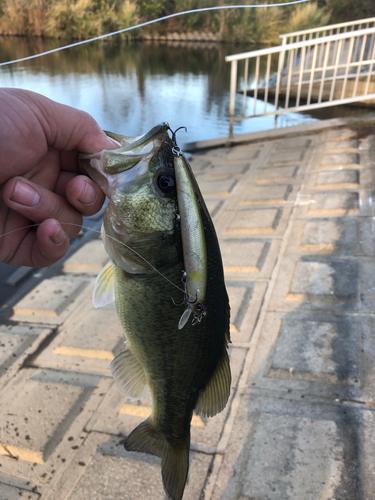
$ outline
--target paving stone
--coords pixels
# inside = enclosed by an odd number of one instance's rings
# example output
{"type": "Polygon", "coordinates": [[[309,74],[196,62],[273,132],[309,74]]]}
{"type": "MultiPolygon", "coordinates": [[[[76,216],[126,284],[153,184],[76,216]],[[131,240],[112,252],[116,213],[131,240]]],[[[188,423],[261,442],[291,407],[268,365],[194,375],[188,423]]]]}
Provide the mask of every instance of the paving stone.
{"type": "Polygon", "coordinates": [[[36,493],[5,484],[0,481],[0,485],[1,499],[4,500],[17,500],[21,499],[28,500],[38,500],[40,497],[40,495],[36,493]]]}
{"type": "Polygon", "coordinates": [[[97,373],[110,376],[109,366],[111,361],[123,346],[125,339],[124,334],[113,303],[102,308],[95,309],[92,302],[92,293],[94,285],[92,284],[86,291],[86,297],[79,310],[66,321],[59,334],[33,362],[32,366],[97,373]]]}
{"type": "Polygon", "coordinates": [[[216,159],[217,158],[225,158],[228,152],[228,148],[224,147],[218,147],[220,148],[215,148],[204,151],[202,155],[199,156],[203,158],[212,161],[212,158],[216,159]]]}
{"type": "Polygon", "coordinates": [[[231,312],[231,322],[230,327],[231,339],[234,345],[239,345],[250,341],[264,296],[267,287],[266,283],[254,282],[244,282],[228,281],[226,284],[230,302],[231,312]]]}
{"type": "Polygon", "coordinates": [[[274,149],[279,150],[298,149],[307,148],[309,147],[311,143],[311,139],[301,136],[302,137],[298,137],[287,139],[283,139],[276,142],[276,147],[274,149]]]}
{"type": "MultiPolygon", "coordinates": [[[[341,237],[343,232],[343,225],[340,220],[318,220],[320,219],[306,222],[300,243],[299,248],[314,251],[324,250],[333,251],[341,237]]],[[[346,220],[346,244],[348,241],[356,241],[352,238],[357,236],[358,226],[358,221],[354,219],[352,220],[346,220]]]]}
{"type": "Polygon", "coordinates": [[[302,161],[304,157],[305,151],[304,149],[294,149],[287,151],[283,152],[281,151],[274,155],[272,157],[267,163],[267,165],[280,165],[288,163],[293,163],[302,161]]]}
{"type": "Polygon", "coordinates": [[[224,240],[221,245],[221,250],[225,273],[259,273],[262,269],[270,248],[270,242],[266,240],[237,240],[231,239],[229,240],[224,240]]]}
{"type": "Polygon", "coordinates": [[[360,182],[360,172],[357,170],[351,170],[347,170],[327,172],[321,172],[317,175],[315,184],[314,188],[318,189],[358,189],[360,182]]]}
{"type": "Polygon", "coordinates": [[[250,234],[274,234],[278,229],[283,212],[283,208],[271,208],[267,209],[246,209],[235,211],[229,214],[230,218],[225,226],[224,232],[227,234],[249,235],[250,234]]]}
{"type": "Polygon", "coordinates": [[[217,164],[205,170],[205,175],[209,178],[216,179],[214,178],[233,177],[239,177],[245,174],[250,168],[250,163],[244,162],[239,163],[235,163],[217,164]]]}
{"type": "MultiPolygon", "coordinates": [[[[126,451],[118,438],[94,435],[88,439],[99,441],[97,451],[86,468],[70,496],[68,500],[94,500],[126,498],[136,500],[146,499],[165,500],[165,495],[162,484],[160,460],[156,457],[145,454],[126,451]],[[106,472],[103,478],[103,471],[106,472]]],[[[184,500],[195,500],[201,497],[202,492],[212,459],[209,455],[195,452],[190,452],[190,460],[189,479],[184,494],[184,500]]]]}
{"type": "Polygon", "coordinates": [[[334,422],[326,421],[317,421],[307,418],[295,418],[283,415],[266,414],[262,414],[262,420],[253,439],[253,449],[246,470],[246,479],[241,490],[255,498],[266,494],[266,498],[278,500],[290,498],[290,494],[297,490],[306,500],[319,498],[328,500],[339,485],[340,477],[338,473],[341,469],[343,457],[343,449],[337,449],[338,429],[334,422]],[[283,471],[283,477],[271,478],[268,471],[273,470],[277,467],[283,471]],[[314,448],[310,446],[311,441],[314,441],[314,448]],[[309,477],[308,485],[303,482],[309,477]],[[277,437],[283,435],[282,441],[277,437]],[[290,467],[292,460],[294,467],[290,467]]]}
{"type": "Polygon", "coordinates": [[[220,240],[221,253],[222,253],[225,275],[227,280],[269,279],[272,273],[273,267],[277,258],[281,243],[281,240],[277,238],[270,240],[254,238],[250,239],[246,238],[233,238],[220,240]]]}
{"type": "MultiPolygon", "coordinates": [[[[86,430],[90,432],[94,431],[99,432],[103,432],[116,435],[128,435],[132,430],[149,416],[151,412],[152,403],[150,394],[135,402],[130,402],[120,394],[116,387],[113,386],[111,390],[106,395],[98,411],[87,425],[86,430]]],[[[197,451],[201,451],[209,454],[214,453],[222,431],[223,426],[227,418],[236,385],[240,376],[246,353],[246,349],[233,347],[230,350],[230,360],[232,377],[231,394],[230,398],[226,407],[221,413],[211,418],[198,416],[194,415],[191,428],[191,449],[197,451]]]]}
{"type": "Polygon", "coordinates": [[[87,390],[84,381],[62,373],[30,370],[24,370],[17,378],[15,383],[7,392],[7,396],[0,405],[0,416],[2,432],[1,437],[0,453],[5,456],[10,453],[19,460],[33,463],[42,464],[46,462],[64,433],[68,428],[71,418],[70,412],[77,413],[92,390],[87,390]]]}
{"type": "Polygon", "coordinates": [[[218,217],[217,216],[222,207],[224,203],[224,199],[218,199],[210,198],[206,200],[205,201],[206,205],[209,212],[212,218],[218,217]]]}
{"type": "Polygon", "coordinates": [[[61,324],[71,312],[79,303],[78,297],[87,285],[87,281],[76,279],[68,279],[53,278],[44,280],[13,307],[13,314],[11,318],[14,321],[20,321],[32,323],[49,324],[61,324]]]}
{"type": "Polygon", "coordinates": [[[48,458],[60,436],[56,436],[59,426],[68,416],[70,410],[82,399],[84,388],[76,386],[67,386],[60,383],[47,383],[47,381],[33,378],[27,380],[23,379],[23,384],[18,389],[18,394],[13,393],[7,402],[6,409],[3,404],[1,410],[2,444],[1,452],[4,456],[8,449],[13,456],[17,456],[19,460],[23,460],[43,464],[48,458]],[[9,418],[6,414],[11,414],[13,418],[9,418]]]}
{"type": "Polygon", "coordinates": [[[328,169],[329,168],[349,168],[356,167],[360,164],[359,157],[359,153],[343,153],[341,154],[325,154],[320,162],[320,168],[328,169]]]}
{"type": "Polygon", "coordinates": [[[270,369],[268,373],[269,377],[297,378],[303,380],[314,380],[319,382],[342,383],[358,384],[359,372],[359,349],[361,345],[360,331],[357,327],[358,319],[350,316],[337,316],[325,321],[318,321],[300,317],[280,320],[276,343],[270,369]]]}
{"type": "Polygon", "coordinates": [[[350,129],[343,128],[339,129],[336,129],[328,131],[326,138],[327,141],[343,141],[355,139],[357,138],[357,133],[350,129]]]}
{"type": "Polygon", "coordinates": [[[307,211],[307,215],[322,215],[333,216],[342,215],[357,214],[359,210],[359,192],[331,192],[329,193],[318,193],[314,194],[308,209],[307,211]]]}
{"type": "Polygon", "coordinates": [[[86,274],[95,275],[99,274],[102,269],[109,259],[109,257],[105,250],[101,239],[95,239],[85,244],[68,259],[64,263],[62,267],[63,272],[77,274],[86,274]]]}
{"type": "Polygon", "coordinates": [[[283,204],[288,200],[293,189],[292,185],[275,185],[271,186],[258,186],[252,187],[242,203],[245,205],[266,204],[283,204]]]}
{"type": "Polygon", "coordinates": [[[292,233],[294,236],[290,240],[287,250],[288,254],[297,252],[302,253],[328,253],[334,255],[374,255],[373,222],[371,218],[354,218],[350,219],[340,218],[333,219],[313,219],[305,221],[298,220],[293,223],[292,233]]]}
{"type": "Polygon", "coordinates": [[[302,256],[296,262],[295,257],[288,257],[283,258],[272,296],[270,307],[274,309],[330,309],[344,312],[355,311],[370,312],[373,308],[371,304],[375,294],[375,277],[373,273],[374,264],[372,258],[356,258],[358,259],[309,256],[302,256]]]}
{"type": "MultiPolygon", "coordinates": [[[[22,478],[11,475],[3,474],[0,472],[0,495],[1,500],[17,500],[20,498],[26,500],[39,500],[41,495],[38,490],[38,486],[33,483],[22,478]]],[[[1,456],[0,458],[0,465],[1,463],[1,456]]]]}
{"type": "Polygon", "coordinates": [[[230,150],[229,151],[225,157],[226,161],[232,161],[256,159],[259,155],[259,149],[250,148],[242,147],[235,147],[230,150]]]}
{"type": "Polygon", "coordinates": [[[359,141],[356,139],[351,139],[347,140],[339,141],[334,140],[330,140],[325,146],[324,153],[338,153],[343,152],[343,150],[346,152],[357,152],[354,150],[358,149],[359,145],[359,141]]]}
{"type": "Polygon", "coordinates": [[[320,262],[308,261],[302,262],[297,262],[293,271],[292,278],[287,296],[287,300],[307,300],[311,301],[318,300],[324,300],[329,302],[346,301],[353,301],[357,298],[358,290],[358,264],[354,261],[342,261],[320,262]]]}
{"type": "Polygon", "coordinates": [[[260,396],[255,388],[244,398],[242,407],[234,425],[237,430],[236,437],[229,444],[212,499],[217,500],[229,500],[234,498],[278,500],[317,500],[327,500],[343,498],[357,499],[360,489],[367,494],[361,498],[373,498],[375,489],[373,481],[363,488],[361,480],[364,444],[373,431],[374,421],[373,412],[335,406],[310,404],[289,398],[281,400],[278,393],[270,393],[265,397],[260,396]]]}
{"type": "Polygon", "coordinates": [[[224,196],[230,194],[235,188],[238,182],[239,181],[231,179],[221,180],[206,180],[198,177],[197,179],[198,183],[204,197],[205,196],[209,195],[224,196]]]}
{"type": "Polygon", "coordinates": [[[21,266],[14,272],[10,275],[6,281],[6,283],[15,286],[18,284],[28,276],[35,271],[34,270],[34,269],[29,267],[23,266],[21,266]]]}
{"type": "Polygon", "coordinates": [[[32,353],[36,348],[52,331],[47,329],[15,325],[0,325],[0,387],[2,387],[20,368],[27,355],[32,353]]]}
{"type": "Polygon", "coordinates": [[[231,148],[226,148],[228,153],[232,152],[245,151],[243,152],[257,151],[261,151],[263,147],[264,149],[265,144],[263,143],[250,143],[248,144],[244,143],[246,144],[241,144],[234,146],[231,148]]]}
{"type": "Polygon", "coordinates": [[[375,395],[374,380],[374,360],[375,346],[372,331],[374,324],[373,318],[340,313],[336,314],[329,311],[300,309],[286,311],[278,311],[268,310],[261,328],[258,342],[254,351],[254,359],[250,371],[248,387],[257,387],[259,391],[279,391],[281,397],[293,396],[298,399],[307,394],[316,397],[317,404],[325,404],[328,398],[337,402],[348,401],[359,407],[372,407],[375,395]],[[289,342],[288,349],[285,342],[289,342]]]}
{"type": "Polygon", "coordinates": [[[69,460],[70,454],[74,456],[80,434],[89,417],[99,401],[98,390],[105,391],[111,382],[108,378],[101,381],[99,377],[87,376],[45,370],[23,369],[6,388],[0,403],[0,423],[1,429],[0,456],[2,473],[24,478],[39,484],[48,483],[60,467],[64,467],[65,459],[69,460]]]}
{"type": "Polygon", "coordinates": [[[0,376],[4,373],[9,366],[22,350],[25,350],[29,346],[30,346],[37,336],[37,335],[28,334],[27,332],[21,333],[20,329],[26,330],[26,327],[8,327],[8,332],[4,332],[2,327],[0,325],[0,376]]]}
{"type": "Polygon", "coordinates": [[[291,166],[283,166],[276,168],[271,168],[262,170],[259,175],[256,181],[256,184],[266,184],[287,182],[293,181],[296,177],[299,170],[298,166],[293,165],[291,166]]]}
{"type": "Polygon", "coordinates": [[[211,161],[210,161],[203,156],[195,156],[190,159],[189,162],[191,165],[192,169],[194,173],[199,172],[200,172],[206,168],[211,165],[211,161]]]}

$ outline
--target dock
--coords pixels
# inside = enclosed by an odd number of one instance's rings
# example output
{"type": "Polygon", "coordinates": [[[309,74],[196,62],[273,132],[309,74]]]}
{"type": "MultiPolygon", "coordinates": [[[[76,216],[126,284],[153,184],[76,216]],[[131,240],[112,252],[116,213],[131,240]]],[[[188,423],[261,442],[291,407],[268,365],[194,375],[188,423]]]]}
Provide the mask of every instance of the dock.
{"type": "MultiPolygon", "coordinates": [[[[225,410],[214,418],[192,417],[190,474],[183,500],[315,500],[375,498],[375,341],[374,330],[375,274],[374,244],[375,136],[359,137],[347,118],[334,120],[198,143],[190,146],[191,164],[216,227],[223,258],[226,282],[231,304],[231,336],[230,355],[232,375],[231,397],[225,410]]],[[[86,230],[72,241],[71,251],[62,261],[44,270],[16,268],[0,277],[1,287],[8,287],[0,305],[0,500],[164,500],[159,459],[150,455],[125,452],[123,439],[151,413],[150,396],[131,403],[118,392],[110,375],[109,364],[123,346],[124,336],[113,305],[94,310],[91,298],[96,275],[108,260],[100,239],[86,230]]],[[[96,228],[102,223],[100,216],[86,221],[96,228]]]]}

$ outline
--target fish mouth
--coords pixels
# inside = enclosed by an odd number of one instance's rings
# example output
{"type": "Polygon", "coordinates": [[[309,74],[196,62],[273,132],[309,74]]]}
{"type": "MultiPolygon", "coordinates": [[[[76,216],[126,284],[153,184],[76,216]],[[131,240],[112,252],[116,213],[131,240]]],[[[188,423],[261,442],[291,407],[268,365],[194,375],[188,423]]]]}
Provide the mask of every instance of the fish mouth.
{"type": "MultiPolygon", "coordinates": [[[[115,190],[134,183],[138,179],[147,174],[149,161],[152,157],[166,140],[168,136],[167,131],[171,129],[166,121],[154,127],[148,132],[140,137],[134,139],[116,134],[116,139],[126,144],[120,148],[112,150],[104,150],[100,152],[92,154],[79,154],[80,163],[87,174],[102,190],[109,199],[115,190]]],[[[111,136],[114,134],[108,131],[107,135],[111,136]]]]}

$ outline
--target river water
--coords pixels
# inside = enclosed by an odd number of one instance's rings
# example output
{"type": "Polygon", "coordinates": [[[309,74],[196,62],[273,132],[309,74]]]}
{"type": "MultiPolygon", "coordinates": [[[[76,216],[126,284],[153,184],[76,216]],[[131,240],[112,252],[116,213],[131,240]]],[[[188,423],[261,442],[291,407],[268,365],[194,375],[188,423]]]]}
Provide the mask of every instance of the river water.
{"type": "MultiPolygon", "coordinates": [[[[0,87],[16,87],[35,91],[62,103],[82,109],[93,115],[103,129],[134,136],[142,134],[161,121],[168,121],[173,129],[185,125],[189,133],[179,135],[180,144],[193,141],[227,136],[229,129],[229,94],[230,64],[225,62],[225,56],[255,49],[254,47],[227,44],[180,42],[173,43],[127,42],[114,37],[110,41],[94,42],[21,63],[0,67],[0,87]]],[[[12,60],[45,51],[66,43],[56,40],[28,39],[20,37],[0,37],[0,62],[12,60]]],[[[288,113],[279,118],[277,126],[294,125],[332,117],[354,115],[368,112],[365,108],[341,106],[308,113],[288,113]]],[[[260,117],[235,123],[234,134],[271,129],[274,124],[274,117],[260,117]]],[[[253,98],[247,97],[248,110],[253,109],[253,98]]],[[[254,77],[250,67],[249,80],[254,77]]],[[[241,98],[237,101],[241,106],[241,98]]]]}

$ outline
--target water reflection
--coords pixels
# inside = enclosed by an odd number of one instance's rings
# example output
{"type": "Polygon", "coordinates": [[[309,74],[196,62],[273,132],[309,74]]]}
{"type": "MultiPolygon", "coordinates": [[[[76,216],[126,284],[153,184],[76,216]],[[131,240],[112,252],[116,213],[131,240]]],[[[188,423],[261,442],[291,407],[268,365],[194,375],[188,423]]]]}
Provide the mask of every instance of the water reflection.
{"type": "MultiPolygon", "coordinates": [[[[29,61],[0,68],[0,78],[1,86],[17,87],[37,91],[60,102],[83,109],[92,114],[103,128],[131,135],[139,135],[161,121],[168,121],[173,129],[184,124],[188,129],[185,139],[181,133],[181,143],[228,135],[230,64],[225,62],[225,55],[251,50],[251,47],[203,43],[180,42],[163,44],[141,42],[128,43],[115,37],[106,42],[99,41],[72,48],[29,61]]],[[[4,61],[23,57],[66,44],[57,40],[28,39],[12,37],[0,37],[0,60],[4,61]]],[[[234,134],[273,128],[273,117],[261,117],[235,124],[234,134]]],[[[301,123],[318,119],[317,115],[290,113],[280,123],[301,123]]],[[[255,105],[253,99],[248,96],[246,105],[249,110],[255,105]]],[[[249,69],[249,82],[253,77],[253,68],[249,69]]]]}

